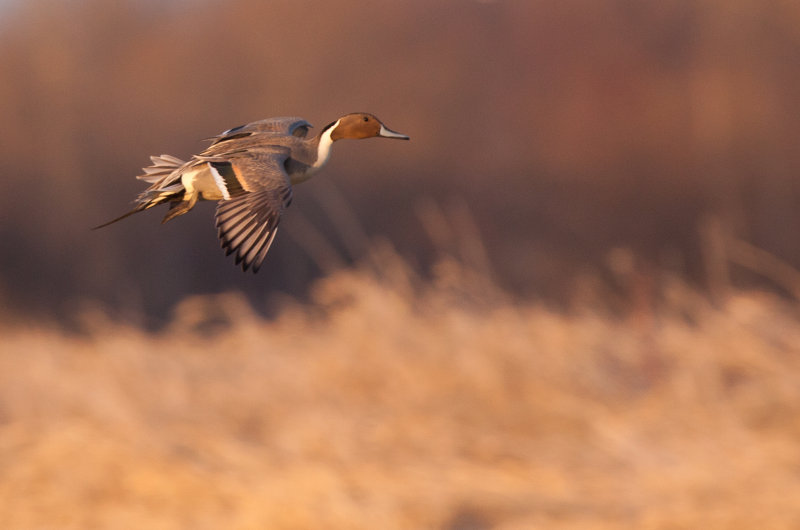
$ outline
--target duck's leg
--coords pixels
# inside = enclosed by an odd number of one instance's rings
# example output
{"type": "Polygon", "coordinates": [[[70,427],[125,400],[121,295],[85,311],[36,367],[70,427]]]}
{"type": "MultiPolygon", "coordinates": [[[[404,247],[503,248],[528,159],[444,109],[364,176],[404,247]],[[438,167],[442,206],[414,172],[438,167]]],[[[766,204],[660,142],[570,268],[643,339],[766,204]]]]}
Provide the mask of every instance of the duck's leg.
{"type": "Polygon", "coordinates": [[[203,191],[203,186],[209,187],[209,182],[213,182],[208,173],[207,167],[205,165],[201,168],[196,168],[181,175],[181,181],[184,187],[184,191],[180,201],[176,201],[172,203],[169,210],[162,221],[162,224],[177,217],[186,213],[192,209],[200,198],[203,191]],[[199,178],[204,176],[207,178],[199,178]]]}
{"type": "Polygon", "coordinates": [[[188,212],[194,207],[198,200],[199,194],[195,192],[190,195],[188,199],[186,199],[186,194],[184,194],[184,198],[183,200],[172,203],[169,210],[162,221],[162,224],[179,216],[188,212]]]}

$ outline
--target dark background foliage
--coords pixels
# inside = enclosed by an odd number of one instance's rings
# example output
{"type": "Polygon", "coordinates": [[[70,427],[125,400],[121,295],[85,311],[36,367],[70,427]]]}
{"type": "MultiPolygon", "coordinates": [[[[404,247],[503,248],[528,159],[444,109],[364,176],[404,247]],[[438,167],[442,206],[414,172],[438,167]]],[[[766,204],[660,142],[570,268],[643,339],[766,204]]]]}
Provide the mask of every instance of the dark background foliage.
{"type": "Polygon", "coordinates": [[[712,214],[730,231],[794,265],[800,265],[798,167],[800,6],[779,0],[722,2],[718,0],[643,2],[632,0],[554,2],[316,2],[243,0],[192,2],[103,1],[59,2],[33,0],[5,5],[0,22],[0,152],[5,172],[0,182],[0,302],[16,313],[65,318],[90,299],[116,313],[142,316],[152,324],[187,294],[243,290],[262,311],[280,293],[302,295],[311,280],[327,269],[360,259],[375,239],[386,239],[423,272],[438,254],[481,241],[493,274],[501,284],[521,296],[563,301],[577,275],[604,268],[610,249],[626,247],[654,270],[670,269],[699,284],[704,281],[699,223],[712,214]],[[97,232],[88,228],[122,213],[142,186],[134,177],[152,154],[169,153],[183,158],[203,148],[202,139],[242,123],[269,116],[302,115],[319,128],[345,112],[372,111],[393,128],[411,135],[411,143],[372,140],[337,144],[327,171],[299,188],[264,268],[258,275],[242,274],[218,248],[210,204],[161,227],[161,212],[147,212],[97,232]]]}

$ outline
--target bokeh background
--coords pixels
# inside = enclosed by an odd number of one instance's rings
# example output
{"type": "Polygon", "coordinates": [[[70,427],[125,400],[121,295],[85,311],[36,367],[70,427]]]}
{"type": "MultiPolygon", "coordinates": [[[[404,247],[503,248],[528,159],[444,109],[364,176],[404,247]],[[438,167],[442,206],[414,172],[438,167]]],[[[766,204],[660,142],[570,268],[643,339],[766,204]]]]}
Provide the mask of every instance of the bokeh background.
{"type": "Polygon", "coordinates": [[[277,290],[300,296],[323,270],[363,258],[367,239],[384,238],[424,270],[442,248],[425,225],[426,200],[446,211],[463,208],[476,227],[498,281],[513,292],[559,301],[577,274],[602,268],[610,248],[627,247],[656,267],[667,267],[698,283],[704,280],[698,227],[704,215],[718,215],[734,233],[794,264],[800,263],[800,248],[795,244],[800,156],[794,145],[800,131],[796,101],[800,85],[796,8],[788,2],[464,2],[333,3],[311,2],[85,2],[13,2],[3,7],[1,53],[4,76],[0,106],[5,172],[0,193],[4,250],[0,263],[4,298],[15,310],[69,315],[84,300],[99,300],[110,307],[158,319],[186,294],[243,290],[261,311],[277,290]],[[414,139],[408,145],[382,141],[341,143],[321,180],[299,188],[263,275],[236,274],[217,247],[212,204],[161,228],[158,212],[149,212],[97,233],[88,229],[125,211],[143,185],[134,179],[151,154],[170,153],[183,158],[204,148],[202,140],[238,124],[269,116],[302,115],[319,128],[345,112],[368,110],[414,139]]]}
{"type": "Polygon", "coordinates": [[[162,0],[0,1],[0,220],[0,518],[6,528],[620,528],[793,528],[800,524],[800,397],[799,274],[800,138],[800,4],[779,0],[426,1],[378,2],[162,0]],[[192,155],[221,130],[268,116],[301,115],[319,128],[350,111],[371,111],[412,141],[338,142],[326,171],[298,188],[262,272],[244,275],[219,248],[209,203],[164,226],[161,212],[148,211],[96,232],[89,228],[125,212],[143,185],[134,179],[151,154],[192,155]]]}

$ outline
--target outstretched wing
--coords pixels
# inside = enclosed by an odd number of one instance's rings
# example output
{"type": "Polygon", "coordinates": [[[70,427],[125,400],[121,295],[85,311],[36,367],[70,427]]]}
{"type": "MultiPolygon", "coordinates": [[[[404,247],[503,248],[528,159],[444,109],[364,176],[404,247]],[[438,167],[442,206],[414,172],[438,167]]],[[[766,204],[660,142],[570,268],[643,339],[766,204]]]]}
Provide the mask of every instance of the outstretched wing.
{"type": "Polygon", "coordinates": [[[219,201],[216,212],[216,224],[221,243],[227,255],[235,253],[236,264],[241,264],[244,271],[251,267],[254,273],[258,271],[275,237],[282,212],[291,204],[292,188],[284,164],[288,156],[288,149],[276,146],[265,147],[231,154],[223,160],[210,161],[216,170],[226,180],[235,178],[241,185],[237,193],[231,195],[230,199],[219,201]]]}

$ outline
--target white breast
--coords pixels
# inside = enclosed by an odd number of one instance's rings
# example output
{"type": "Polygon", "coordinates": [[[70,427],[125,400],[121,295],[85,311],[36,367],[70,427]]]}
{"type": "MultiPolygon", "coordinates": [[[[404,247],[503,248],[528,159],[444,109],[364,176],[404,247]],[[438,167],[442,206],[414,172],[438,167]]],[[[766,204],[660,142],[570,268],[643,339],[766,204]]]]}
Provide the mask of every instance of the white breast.
{"type": "Polygon", "coordinates": [[[331,137],[333,131],[338,127],[340,120],[336,120],[338,121],[326,131],[322,134],[318,148],[318,154],[317,159],[313,166],[317,170],[321,168],[326,164],[330,157],[331,152],[331,148],[333,141],[331,137]]]}
{"type": "Polygon", "coordinates": [[[331,137],[333,130],[339,125],[340,119],[335,124],[326,130],[321,136],[318,148],[317,157],[313,165],[308,168],[304,173],[296,173],[292,174],[291,179],[292,184],[300,183],[307,180],[321,169],[329,160],[331,153],[331,148],[333,141],[331,137]]]}

